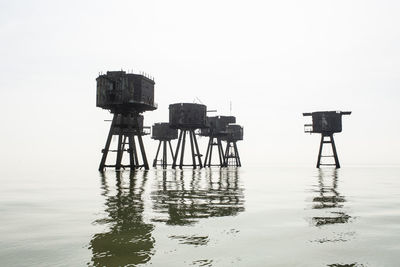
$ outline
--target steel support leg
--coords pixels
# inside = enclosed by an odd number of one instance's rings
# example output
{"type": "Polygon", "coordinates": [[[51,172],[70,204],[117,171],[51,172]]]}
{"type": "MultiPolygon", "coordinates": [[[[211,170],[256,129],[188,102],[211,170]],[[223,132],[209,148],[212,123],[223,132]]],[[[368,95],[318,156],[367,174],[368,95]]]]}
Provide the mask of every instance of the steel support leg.
{"type": "Polygon", "coordinates": [[[205,161],[205,166],[211,167],[212,158],[212,154],[213,148],[214,137],[212,137],[214,136],[210,137],[209,150],[209,154],[208,163],[206,159],[205,161]]]}
{"type": "Polygon", "coordinates": [[[241,163],[239,154],[237,146],[237,143],[235,142],[233,142],[234,146],[235,155],[236,161],[236,165],[237,167],[241,167],[241,163]]]}
{"type": "Polygon", "coordinates": [[[201,157],[201,156],[198,145],[197,140],[195,136],[194,130],[192,130],[192,133],[193,137],[196,150],[197,151],[197,155],[199,163],[199,168],[203,168],[201,157]]]}
{"type": "Polygon", "coordinates": [[[131,170],[135,168],[134,154],[133,151],[133,143],[134,145],[133,140],[134,136],[133,135],[129,135],[131,136],[128,136],[129,148],[129,154],[130,164],[130,168],[131,170]]]}
{"type": "Polygon", "coordinates": [[[163,143],[163,158],[162,163],[163,169],[166,169],[167,167],[167,141],[164,140],[163,143]]]}
{"type": "Polygon", "coordinates": [[[227,143],[225,153],[225,161],[224,166],[227,167],[228,167],[229,161],[229,155],[230,147],[230,143],[228,140],[227,143]]]}
{"type": "Polygon", "coordinates": [[[102,151],[103,154],[102,157],[99,167],[99,171],[103,172],[105,167],[106,160],[109,150],[110,144],[112,139],[114,127],[116,123],[117,119],[117,114],[114,114],[112,122],[110,128],[108,136],[106,142],[105,147],[102,151]]]}
{"type": "Polygon", "coordinates": [[[143,161],[143,165],[145,169],[145,170],[149,170],[149,167],[147,159],[143,142],[142,137],[142,129],[139,128],[138,118],[137,114],[134,115],[135,125],[137,125],[138,133],[138,137],[139,145],[141,152],[143,161]]]}
{"type": "Polygon", "coordinates": [[[189,131],[190,143],[191,147],[192,159],[192,163],[193,169],[196,169],[197,165],[196,167],[196,162],[195,151],[193,142],[195,141],[192,139],[196,137],[192,136],[192,131],[189,131]]]}
{"type": "Polygon", "coordinates": [[[340,165],[337,153],[335,144],[333,136],[333,135],[334,134],[330,135],[331,142],[333,153],[333,154],[335,161],[336,167],[337,169],[340,168],[340,165]]]}
{"type": "Polygon", "coordinates": [[[123,138],[122,131],[121,129],[118,138],[117,155],[116,159],[116,163],[115,167],[118,172],[121,168],[122,154],[123,153],[122,148],[122,140],[123,138]]]}
{"type": "Polygon", "coordinates": [[[224,165],[224,155],[221,139],[219,138],[217,138],[218,150],[220,165],[222,168],[224,165]]]}
{"type": "Polygon", "coordinates": [[[319,151],[317,162],[317,163],[316,167],[319,168],[320,168],[321,159],[323,146],[324,142],[324,136],[322,133],[321,138],[321,139],[319,151]]]}
{"type": "Polygon", "coordinates": [[[145,169],[145,170],[149,170],[149,167],[146,155],[144,146],[141,133],[139,133],[138,136],[139,145],[141,152],[143,161],[143,165],[145,169]]]}
{"type": "Polygon", "coordinates": [[[183,168],[184,156],[185,145],[186,135],[187,131],[185,129],[183,132],[183,136],[182,145],[181,152],[180,163],[179,168],[181,169],[183,168]]]}
{"type": "Polygon", "coordinates": [[[176,164],[178,156],[180,145],[182,140],[183,130],[180,130],[180,132],[177,145],[175,154],[173,158],[174,158],[172,166],[173,169],[175,169],[177,164],[176,164]]]}
{"type": "Polygon", "coordinates": [[[162,141],[160,139],[159,143],[155,158],[154,157],[153,163],[153,167],[156,167],[157,163],[157,161],[161,145],[162,141]]]}
{"type": "Polygon", "coordinates": [[[210,135],[209,140],[206,152],[205,159],[205,168],[207,165],[209,154],[210,148],[212,140],[212,135],[211,137],[210,135]]]}
{"type": "Polygon", "coordinates": [[[132,148],[134,156],[135,166],[135,168],[139,168],[139,160],[136,146],[136,142],[134,136],[132,136],[132,144],[133,144],[132,148]]]}
{"type": "Polygon", "coordinates": [[[116,166],[120,167],[117,169],[119,170],[122,166],[122,161],[125,149],[126,138],[127,138],[124,134],[123,136],[122,143],[120,147],[118,147],[118,153],[120,154],[117,154],[117,161],[116,166]]]}
{"type": "Polygon", "coordinates": [[[173,150],[172,147],[170,139],[168,142],[170,150],[170,152],[173,160],[174,156],[173,150]]]}

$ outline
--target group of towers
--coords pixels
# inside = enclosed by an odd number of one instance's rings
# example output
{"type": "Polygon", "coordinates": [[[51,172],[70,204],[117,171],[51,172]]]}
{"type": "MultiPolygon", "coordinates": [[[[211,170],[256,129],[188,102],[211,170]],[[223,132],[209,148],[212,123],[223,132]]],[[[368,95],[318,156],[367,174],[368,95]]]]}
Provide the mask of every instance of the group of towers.
{"type": "MultiPolygon", "coordinates": [[[[189,166],[193,168],[198,168],[216,166],[222,167],[233,166],[240,167],[241,163],[236,141],[243,140],[243,126],[237,125],[235,116],[223,116],[207,117],[207,106],[202,104],[188,103],[177,103],[169,105],[169,122],[155,123],[152,128],[152,139],[159,141],[157,152],[153,162],[153,167],[160,166],[165,169],[169,166],[182,168],[189,166]],[[197,139],[198,134],[209,138],[206,155],[203,163],[197,139]],[[191,158],[191,163],[187,164],[184,160],[187,137],[190,144],[191,158]],[[212,162],[212,152],[216,145],[219,161],[218,165],[212,162]],[[170,141],[178,139],[175,150],[170,141]],[[168,154],[171,155],[172,163],[168,165],[168,154]],[[224,148],[222,142],[226,143],[224,148]],[[161,151],[161,158],[158,158],[161,151]]],[[[99,169],[101,171],[108,167],[113,167],[117,170],[124,168],[136,169],[140,168],[149,169],[149,165],[144,146],[142,136],[148,134],[147,128],[143,126],[143,112],[157,109],[154,99],[154,80],[139,74],[127,73],[123,71],[109,71],[105,74],[101,75],[97,78],[97,87],[96,106],[110,111],[113,115],[112,121],[100,164],[99,169]],[[109,152],[117,152],[115,164],[107,165],[106,160],[109,152]],[[111,141],[113,136],[118,136],[117,149],[110,150],[111,141]],[[129,164],[122,164],[122,158],[126,151],[129,155],[129,164]],[[138,150],[136,143],[140,145],[138,150]]]]}
{"type": "MultiPolygon", "coordinates": [[[[233,166],[240,167],[241,163],[237,145],[237,141],[243,140],[243,127],[237,124],[235,116],[207,116],[207,108],[204,104],[188,103],[178,103],[169,105],[169,122],[155,123],[152,128],[152,139],[159,141],[157,152],[153,162],[153,167],[161,166],[163,169],[169,166],[182,168],[186,166],[197,168],[216,166],[222,167],[233,166]],[[197,140],[198,135],[209,138],[204,160],[202,158],[197,140]],[[191,164],[185,164],[184,160],[187,137],[190,144],[191,158],[191,164]],[[212,160],[213,150],[215,146],[219,161],[216,165],[212,160]],[[172,146],[171,141],[177,139],[176,149],[172,146]],[[168,154],[171,155],[172,163],[168,165],[168,154]]],[[[142,136],[149,134],[149,127],[143,127],[143,112],[157,110],[157,105],[154,101],[154,81],[150,78],[140,74],[128,73],[124,71],[110,71],[97,77],[97,87],[96,106],[111,111],[113,117],[105,147],[102,151],[102,157],[99,168],[101,172],[107,167],[113,167],[117,170],[124,168],[136,169],[141,168],[149,169],[149,165],[145,151],[142,136]],[[117,152],[115,164],[107,165],[106,160],[109,152],[117,152]],[[116,149],[110,150],[111,141],[113,136],[118,136],[118,144],[116,149]],[[129,164],[122,164],[122,158],[126,151],[129,155],[129,164]]],[[[309,112],[302,115],[312,117],[312,124],[305,124],[305,132],[321,134],[321,141],[316,168],[326,165],[340,168],[340,166],[333,135],[342,131],[342,116],[351,114],[352,112],[330,111],[309,112]],[[322,155],[324,144],[331,144],[332,155],[322,155]],[[323,158],[333,158],[333,162],[324,163],[323,158]]]]}
{"type": "Polygon", "coordinates": [[[211,117],[207,116],[207,109],[205,105],[192,103],[178,103],[169,105],[169,123],[158,123],[153,125],[152,130],[152,138],[159,141],[159,145],[157,151],[156,156],[153,162],[153,168],[159,165],[166,169],[168,165],[167,160],[167,143],[168,143],[172,161],[172,168],[178,167],[181,169],[186,166],[197,168],[216,166],[222,167],[235,166],[241,166],[240,156],[237,147],[237,141],[243,140],[243,127],[236,124],[236,118],[233,116],[217,116],[211,117]],[[197,140],[197,135],[203,136],[209,138],[207,149],[203,163],[197,140]],[[191,159],[191,164],[185,164],[184,160],[187,135],[190,143],[191,159]],[[214,164],[212,160],[212,154],[214,146],[218,146],[218,152],[219,164],[214,164]],[[174,139],[178,139],[175,151],[172,149],[171,142],[174,139]],[[162,146],[162,155],[160,160],[157,159],[162,146]],[[225,151],[222,143],[223,141],[226,142],[225,151]]]}

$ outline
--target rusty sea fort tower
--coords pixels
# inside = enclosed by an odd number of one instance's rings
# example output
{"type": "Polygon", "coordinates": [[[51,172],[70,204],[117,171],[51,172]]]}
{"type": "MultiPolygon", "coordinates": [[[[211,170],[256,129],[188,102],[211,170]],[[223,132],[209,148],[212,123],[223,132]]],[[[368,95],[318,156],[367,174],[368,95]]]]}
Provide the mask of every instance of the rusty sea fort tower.
{"type": "Polygon", "coordinates": [[[142,75],[130,73],[123,71],[108,71],[106,74],[100,75],[96,78],[97,84],[96,106],[103,109],[109,110],[113,115],[113,117],[104,149],[102,149],[102,156],[98,171],[102,171],[107,167],[113,167],[117,170],[124,168],[136,169],[141,168],[149,169],[149,167],[142,138],[144,134],[143,119],[142,113],[146,111],[152,111],[158,108],[154,101],[154,86],[155,82],[151,79],[142,75]],[[109,152],[117,152],[115,164],[106,165],[106,160],[109,152]],[[114,135],[118,136],[118,144],[116,149],[110,150],[111,139],[114,135]],[[129,165],[122,165],[122,159],[124,152],[128,152],[129,156],[129,165]],[[140,150],[137,149],[135,138],[136,137],[140,150]],[[140,164],[140,157],[143,159],[140,164]]]}
{"type": "Polygon", "coordinates": [[[241,162],[237,145],[237,142],[243,140],[243,128],[241,125],[235,124],[229,124],[226,128],[226,132],[227,134],[222,137],[222,140],[226,141],[225,160],[224,167],[232,166],[237,167],[241,167],[241,162]]]}
{"type": "Polygon", "coordinates": [[[153,161],[153,167],[162,166],[163,169],[166,169],[168,165],[167,154],[168,156],[168,148],[171,154],[171,158],[174,159],[174,155],[171,143],[171,140],[178,139],[178,130],[171,128],[169,122],[164,122],[162,123],[155,123],[152,127],[152,134],[151,138],[155,140],[159,140],[159,144],[157,150],[156,155],[153,161]],[[160,151],[160,148],[162,148],[162,155],[160,160],[158,160],[158,156],[160,151]],[[167,143],[168,147],[167,149],[167,143]]]}
{"type": "Polygon", "coordinates": [[[204,166],[207,167],[217,166],[222,167],[234,166],[239,167],[241,166],[241,162],[237,145],[237,141],[243,140],[243,127],[236,124],[236,117],[232,116],[215,116],[213,117],[207,117],[206,124],[206,128],[201,128],[200,135],[203,136],[208,137],[209,139],[206,152],[204,166]],[[212,160],[213,150],[214,146],[217,146],[218,157],[219,159],[219,164],[213,164],[212,160]],[[225,152],[221,141],[226,141],[226,145],[225,152]]]}
{"type": "Polygon", "coordinates": [[[304,124],[304,131],[307,133],[317,133],[321,134],[321,138],[319,151],[316,168],[320,168],[320,166],[335,166],[336,168],[340,168],[340,165],[336,148],[333,135],[342,131],[342,115],[351,115],[350,111],[341,112],[343,111],[318,111],[320,112],[304,113],[303,112],[303,116],[312,116],[312,124],[304,124]],[[331,144],[332,151],[332,155],[322,155],[323,148],[324,144],[331,144]],[[323,158],[334,158],[334,163],[322,163],[321,160],[323,158]]]}
{"type": "Polygon", "coordinates": [[[195,132],[196,129],[206,128],[206,116],[207,108],[204,104],[188,103],[177,103],[169,105],[169,123],[171,128],[180,130],[178,141],[174,155],[172,166],[174,170],[178,165],[181,170],[185,166],[190,166],[194,169],[203,167],[201,156],[195,132]],[[189,137],[191,149],[192,164],[184,164],[184,158],[186,139],[186,134],[189,134],[189,137]],[[177,161],[179,156],[179,162],[177,161]]]}
{"type": "Polygon", "coordinates": [[[229,123],[235,123],[237,119],[233,116],[216,116],[212,117],[206,117],[206,124],[207,128],[202,128],[199,135],[203,136],[208,137],[209,141],[207,147],[204,163],[205,167],[217,166],[224,167],[225,165],[225,154],[223,148],[222,142],[222,138],[227,135],[227,127],[229,123]],[[219,159],[219,164],[213,164],[212,160],[213,150],[214,146],[217,146],[218,157],[219,159]]]}

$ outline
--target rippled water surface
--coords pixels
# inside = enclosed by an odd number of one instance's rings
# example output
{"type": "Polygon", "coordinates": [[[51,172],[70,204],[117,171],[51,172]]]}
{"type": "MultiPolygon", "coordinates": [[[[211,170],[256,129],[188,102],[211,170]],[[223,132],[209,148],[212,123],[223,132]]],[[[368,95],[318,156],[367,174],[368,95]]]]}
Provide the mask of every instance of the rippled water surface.
{"type": "Polygon", "coordinates": [[[2,171],[0,193],[1,222],[0,227],[0,266],[158,266],[400,266],[400,167],[345,167],[339,170],[295,167],[253,167],[255,168],[184,170],[157,170],[117,173],[109,170],[102,175],[94,170],[39,170],[28,172],[22,170],[2,171]]]}

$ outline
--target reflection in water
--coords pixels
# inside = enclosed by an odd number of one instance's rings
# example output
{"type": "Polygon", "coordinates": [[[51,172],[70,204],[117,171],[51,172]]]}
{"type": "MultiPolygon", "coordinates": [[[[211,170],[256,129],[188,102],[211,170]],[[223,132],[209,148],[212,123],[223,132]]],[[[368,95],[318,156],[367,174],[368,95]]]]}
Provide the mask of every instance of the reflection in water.
{"type": "MultiPolygon", "coordinates": [[[[323,234],[323,238],[317,238],[314,242],[322,243],[333,242],[346,242],[355,237],[355,231],[342,231],[347,228],[342,227],[351,221],[352,217],[348,215],[344,206],[346,199],[338,190],[338,183],[339,181],[337,169],[319,169],[318,178],[318,183],[313,191],[319,194],[312,199],[312,208],[319,216],[312,216],[313,225],[322,231],[318,233],[323,234]]],[[[333,264],[327,264],[327,266],[334,267],[363,267],[364,265],[356,263],[345,264],[339,263],[335,263],[333,264]]]]}
{"type": "Polygon", "coordinates": [[[213,260],[197,260],[195,261],[190,265],[194,266],[205,267],[209,267],[213,266],[213,260]]]}
{"type": "Polygon", "coordinates": [[[163,222],[169,225],[189,225],[194,223],[203,218],[227,216],[234,216],[244,211],[244,201],[243,190],[240,185],[239,180],[238,169],[223,168],[216,170],[208,170],[205,172],[201,172],[194,170],[179,170],[167,177],[167,172],[163,172],[161,177],[157,177],[157,188],[152,194],[152,198],[154,205],[154,209],[161,215],[153,220],[159,222],[163,222]]]}
{"type": "Polygon", "coordinates": [[[207,245],[209,241],[209,237],[207,236],[195,236],[191,235],[191,236],[178,235],[174,235],[169,237],[172,239],[175,239],[179,241],[180,244],[192,245],[197,246],[203,245],[207,245]]]}
{"type": "Polygon", "coordinates": [[[341,196],[338,190],[338,173],[336,169],[319,169],[318,184],[317,190],[313,190],[319,193],[319,195],[313,198],[313,209],[335,209],[328,212],[323,215],[325,216],[315,216],[312,218],[313,222],[316,226],[319,226],[331,224],[337,224],[348,223],[351,216],[347,215],[343,209],[343,203],[346,201],[344,196],[341,196]]]}
{"type": "MultiPolygon", "coordinates": [[[[90,242],[90,248],[92,251],[92,258],[89,265],[96,266],[130,266],[135,265],[149,261],[153,253],[154,241],[152,234],[154,226],[143,221],[143,216],[144,206],[142,198],[147,177],[147,172],[130,172],[128,180],[123,177],[124,172],[116,172],[116,184],[115,188],[111,188],[107,183],[108,178],[102,174],[102,194],[105,198],[105,210],[106,214],[104,218],[95,221],[95,224],[106,225],[108,229],[106,232],[95,234],[90,242]]],[[[115,177],[110,177],[110,180],[114,181],[115,177]]]]}
{"type": "Polygon", "coordinates": [[[356,263],[352,263],[350,264],[329,264],[326,266],[331,267],[365,267],[365,265],[356,263]]]}

